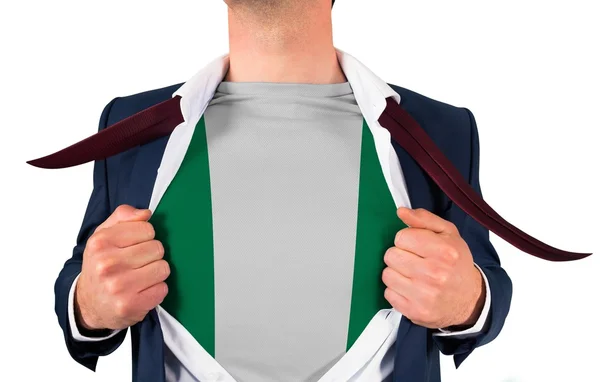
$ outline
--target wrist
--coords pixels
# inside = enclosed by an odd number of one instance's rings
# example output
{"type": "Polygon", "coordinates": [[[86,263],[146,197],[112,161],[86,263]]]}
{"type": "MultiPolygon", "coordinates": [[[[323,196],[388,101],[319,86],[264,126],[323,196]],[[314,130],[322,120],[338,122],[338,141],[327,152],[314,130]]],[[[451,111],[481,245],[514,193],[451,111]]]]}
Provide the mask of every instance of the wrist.
{"type": "Polygon", "coordinates": [[[485,303],[486,293],[485,283],[481,274],[481,273],[477,267],[473,266],[474,278],[473,286],[471,289],[470,297],[465,309],[460,313],[465,313],[459,317],[454,325],[445,329],[454,331],[467,329],[474,326],[482,312],[485,303]]]}
{"type": "Polygon", "coordinates": [[[80,286],[81,280],[80,278],[75,286],[74,301],[74,308],[75,322],[80,332],[85,336],[84,332],[89,333],[93,333],[103,331],[102,328],[96,326],[90,318],[91,314],[87,308],[84,300],[81,295],[81,290],[80,286]]]}

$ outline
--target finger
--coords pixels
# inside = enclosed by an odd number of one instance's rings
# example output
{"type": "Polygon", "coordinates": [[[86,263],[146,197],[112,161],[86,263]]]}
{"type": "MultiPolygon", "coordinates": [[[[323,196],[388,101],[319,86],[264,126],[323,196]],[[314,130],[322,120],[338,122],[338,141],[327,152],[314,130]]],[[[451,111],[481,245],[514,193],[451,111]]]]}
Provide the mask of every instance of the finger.
{"type": "Polygon", "coordinates": [[[131,281],[136,292],[139,292],[161,282],[165,281],[170,274],[170,269],[169,265],[166,261],[161,259],[134,270],[128,273],[128,277],[131,281]]]}
{"type": "Polygon", "coordinates": [[[123,204],[118,206],[108,218],[101,224],[97,227],[95,231],[111,227],[121,222],[132,221],[145,221],[149,219],[151,215],[151,211],[148,209],[137,209],[131,206],[123,204]]]}
{"type": "Polygon", "coordinates": [[[414,293],[413,288],[413,282],[408,278],[402,275],[391,268],[387,266],[382,273],[382,280],[384,284],[398,294],[410,300],[414,293]]]}
{"type": "Polygon", "coordinates": [[[161,242],[157,240],[148,241],[133,245],[126,248],[119,249],[119,255],[123,264],[124,264],[130,269],[135,269],[140,268],[155,261],[162,259],[164,256],[164,248],[161,242]]]}
{"type": "Polygon", "coordinates": [[[394,240],[394,246],[398,248],[415,254],[423,258],[426,258],[438,256],[448,245],[447,241],[444,237],[429,230],[418,228],[404,228],[397,233],[394,240]]]}
{"type": "Polygon", "coordinates": [[[152,240],[154,238],[155,232],[151,223],[144,221],[134,221],[121,222],[109,228],[104,229],[96,234],[101,237],[99,239],[106,241],[112,245],[120,248],[124,248],[152,240]]]}
{"type": "Polygon", "coordinates": [[[403,315],[407,316],[410,310],[410,303],[408,299],[389,288],[386,288],[384,292],[384,296],[387,301],[398,311],[403,315]]]}
{"type": "Polygon", "coordinates": [[[436,327],[434,324],[432,327],[431,323],[419,320],[418,309],[415,303],[409,299],[403,296],[390,288],[386,288],[384,292],[384,296],[387,301],[392,305],[392,307],[414,323],[418,325],[430,328],[436,327]]]}
{"type": "Polygon", "coordinates": [[[391,247],[386,252],[384,256],[384,261],[386,265],[407,278],[411,278],[417,275],[424,266],[425,260],[421,257],[415,254],[396,247],[391,247]]]}
{"type": "Polygon", "coordinates": [[[438,233],[455,234],[457,230],[454,224],[422,208],[414,210],[400,206],[397,211],[398,217],[406,224],[410,227],[425,229],[438,233]]]}
{"type": "Polygon", "coordinates": [[[162,302],[168,293],[168,285],[164,282],[160,282],[149,287],[143,290],[138,293],[138,298],[139,304],[138,308],[143,311],[148,311],[154,308],[162,302]]]}

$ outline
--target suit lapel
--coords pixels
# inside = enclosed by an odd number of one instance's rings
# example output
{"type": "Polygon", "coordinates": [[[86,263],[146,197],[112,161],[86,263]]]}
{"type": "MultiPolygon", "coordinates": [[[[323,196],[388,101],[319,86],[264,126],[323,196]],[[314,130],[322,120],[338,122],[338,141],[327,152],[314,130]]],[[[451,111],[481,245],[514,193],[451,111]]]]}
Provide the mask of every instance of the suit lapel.
{"type": "Polygon", "coordinates": [[[168,141],[170,136],[166,136],[135,148],[137,151],[131,170],[124,203],[129,204],[137,208],[149,208],[150,201],[153,188],[157,179],[158,170],[168,141]]]}

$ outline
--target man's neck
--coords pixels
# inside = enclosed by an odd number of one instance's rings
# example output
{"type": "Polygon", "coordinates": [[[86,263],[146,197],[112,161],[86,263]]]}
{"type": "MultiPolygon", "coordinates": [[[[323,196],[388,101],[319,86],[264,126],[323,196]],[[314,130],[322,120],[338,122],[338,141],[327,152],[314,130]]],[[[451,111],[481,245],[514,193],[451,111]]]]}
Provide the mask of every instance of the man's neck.
{"type": "Polygon", "coordinates": [[[331,16],[330,9],[324,8],[326,2],[321,2],[312,9],[299,8],[275,9],[270,15],[263,11],[258,15],[242,8],[228,9],[229,28],[230,68],[223,81],[242,82],[271,82],[328,84],[345,82],[346,78],[339,65],[332,39],[331,16]]]}

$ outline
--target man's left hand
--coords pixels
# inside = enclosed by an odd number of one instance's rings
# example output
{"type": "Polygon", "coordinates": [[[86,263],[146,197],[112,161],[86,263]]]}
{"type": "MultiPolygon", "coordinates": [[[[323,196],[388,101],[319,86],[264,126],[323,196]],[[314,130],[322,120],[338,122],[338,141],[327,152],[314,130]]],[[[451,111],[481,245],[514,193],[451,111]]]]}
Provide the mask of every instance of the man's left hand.
{"type": "Polygon", "coordinates": [[[402,207],[397,210],[398,217],[409,227],[399,231],[395,237],[394,246],[388,249],[384,256],[384,261],[387,266],[382,273],[382,280],[387,287],[384,294],[387,301],[397,310],[416,324],[429,328],[440,328],[461,329],[473,326],[481,313],[485,299],[485,287],[481,273],[474,265],[473,258],[467,243],[461,237],[455,225],[424,209],[414,210],[402,207]]]}

